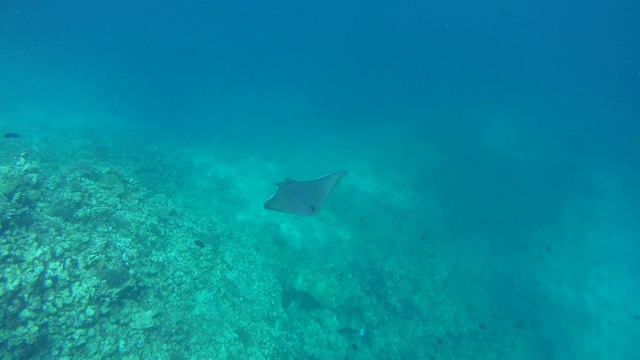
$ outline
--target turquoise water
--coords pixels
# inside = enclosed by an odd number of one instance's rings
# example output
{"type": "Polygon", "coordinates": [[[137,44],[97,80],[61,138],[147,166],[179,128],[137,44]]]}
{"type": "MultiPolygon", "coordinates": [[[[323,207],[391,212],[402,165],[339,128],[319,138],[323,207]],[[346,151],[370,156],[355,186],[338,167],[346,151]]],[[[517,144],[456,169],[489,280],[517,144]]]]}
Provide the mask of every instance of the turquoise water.
{"type": "Polygon", "coordinates": [[[13,1],[0,3],[0,135],[15,134],[0,139],[0,354],[11,359],[638,359],[640,332],[640,224],[638,159],[640,155],[640,5],[620,0],[601,5],[556,1],[481,4],[476,2],[201,1],[177,5],[171,2],[132,3],[102,0],[89,2],[59,1],[52,5],[13,1]],[[337,170],[348,170],[316,217],[267,211],[262,206],[285,177],[306,181],[337,170]]]}

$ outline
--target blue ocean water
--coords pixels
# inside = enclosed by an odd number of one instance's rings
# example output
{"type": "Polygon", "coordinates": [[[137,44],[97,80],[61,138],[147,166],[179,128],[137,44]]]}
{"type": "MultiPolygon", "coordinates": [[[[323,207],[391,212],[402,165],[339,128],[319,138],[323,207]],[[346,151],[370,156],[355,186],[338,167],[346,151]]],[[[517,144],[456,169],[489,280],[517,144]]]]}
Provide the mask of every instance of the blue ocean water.
{"type": "Polygon", "coordinates": [[[0,192],[0,354],[8,359],[640,359],[640,236],[640,171],[640,2],[618,0],[598,4],[563,1],[476,2],[356,1],[196,1],[189,3],[62,0],[49,4],[10,0],[0,3],[0,135],[0,192]],[[316,217],[267,211],[262,206],[283,179],[309,180],[337,170],[348,170],[316,217]]]}

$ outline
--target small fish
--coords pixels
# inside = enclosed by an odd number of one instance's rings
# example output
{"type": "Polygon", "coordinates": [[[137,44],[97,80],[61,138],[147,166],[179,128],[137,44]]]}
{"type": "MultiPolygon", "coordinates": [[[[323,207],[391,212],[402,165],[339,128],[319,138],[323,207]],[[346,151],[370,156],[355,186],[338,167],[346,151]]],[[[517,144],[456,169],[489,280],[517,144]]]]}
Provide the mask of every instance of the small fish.
{"type": "Polygon", "coordinates": [[[365,332],[366,330],[364,328],[360,329],[346,328],[342,328],[337,331],[342,335],[347,336],[356,336],[363,337],[365,336],[365,332]]]}
{"type": "Polygon", "coordinates": [[[352,343],[351,348],[355,350],[358,350],[358,347],[356,343],[352,343]]]}
{"type": "Polygon", "coordinates": [[[547,253],[551,254],[553,252],[551,247],[548,245],[546,245],[545,248],[547,252],[547,253]]]}
{"type": "Polygon", "coordinates": [[[198,240],[196,240],[195,239],[194,244],[197,246],[201,248],[204,248],[205,246],[205,245],[202,241],[198,240]]]}
{"type": "Polygon", "coordinates": [[[634,315],[631,317],[635,320],[640,320],[640,315],[634,315]]]}
{"type": "Polygon", "coordinates": [[[427,256],[429,259],[433,259],[437,258],[437,255],[433,253],[432,253],[427,256]]]}
{"type": "Polygon", "coordinates": [[[437,344],[441,345],[443,343],[443,339],[439,337],[439,338],[436,339],[437,344]]]}
{"type": "Polygon", "coordinates": [[[523,322],[519,322],[515,324],[514,327],[516,329],[522,328],[524,324],[523,322]]]}
{"type": "Polygon", "coordinates": [[[174,217],[178,215],[178,211],[175,209],[171,209],[169,213],[167,214],[170,216],[174,217]]]}
{"type": "Polygon", "coordinates": [[[479,323],[477,324],[478,328],[479,328],[483,330],[486,330],[487,329],[486,325],[482,324],[484,323],[479,323]]]}
{"type": "Polygon", "coordinates": [[[5,133],[4,137],[7,138],[19,138],[20,136],[16,133],[5,133]]]}

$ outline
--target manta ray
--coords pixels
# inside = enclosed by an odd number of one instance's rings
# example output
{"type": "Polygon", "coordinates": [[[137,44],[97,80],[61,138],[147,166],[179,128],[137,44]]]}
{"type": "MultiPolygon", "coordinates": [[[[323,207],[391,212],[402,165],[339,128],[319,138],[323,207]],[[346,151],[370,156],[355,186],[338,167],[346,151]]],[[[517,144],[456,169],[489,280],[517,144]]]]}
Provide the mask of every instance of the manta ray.
{"type": "Polygon", "coordinates": [[[277,190],[264,204],[264,208],[266,209],[289,213],[309,216],[318,215],[327,198],[333,189],[343,176],[347,174],[348,171],[340,170],[309,181],[298,181],[288,178],[281,182],[276,182],[277,190]]]}

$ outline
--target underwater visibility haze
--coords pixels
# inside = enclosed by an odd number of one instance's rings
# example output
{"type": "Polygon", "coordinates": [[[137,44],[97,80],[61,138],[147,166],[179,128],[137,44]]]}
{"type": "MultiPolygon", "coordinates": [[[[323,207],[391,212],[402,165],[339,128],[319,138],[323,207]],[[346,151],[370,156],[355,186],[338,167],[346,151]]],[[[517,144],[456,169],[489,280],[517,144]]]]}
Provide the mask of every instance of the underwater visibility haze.
{"type": "Polygon", "coordinates": [[[167,1],[67,0],[48,2],[4,0],[0,5],[0,358],[13,359],[640,359],[640,186],[640,2],[623,0],[604,2],[546,1],[476,2],[467,0],[425,1],[167,1]]]}

